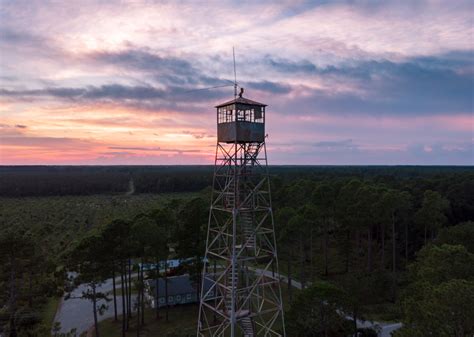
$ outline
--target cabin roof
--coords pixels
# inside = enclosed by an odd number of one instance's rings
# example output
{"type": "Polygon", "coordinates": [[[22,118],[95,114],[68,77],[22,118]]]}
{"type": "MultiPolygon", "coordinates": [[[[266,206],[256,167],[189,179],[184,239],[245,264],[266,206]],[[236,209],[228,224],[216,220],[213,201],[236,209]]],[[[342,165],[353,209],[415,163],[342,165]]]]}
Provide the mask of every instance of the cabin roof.
{"type": "Polygon", "coordinates": [[[245,98],[241,97],[238,97],[230,101],[217,105],[216,108],[217,108],[233,104],[237,103],[247,105],[260,106],[264,107],[268,105],[261,103],[245,98]]]}
{"type": "MultiPolygon", "coordinates": [[[[196,292],[196,284],[190,280],[189,275],[185,274],[180,276],[168,277],[168,295],[171,296],[179,295],[196,292]]],[[[159,289],[158,289],[160,297],[165,296],[165,278],[158,278],[159,285],[159,289]]],[[[149,280],[149,285],[151,289],[153,297],[156,293],[156,280],[149,280]]],[[[209,289],[211,285],[210,281],[206,279],[205,285],[205,292],[209,289]]]]}

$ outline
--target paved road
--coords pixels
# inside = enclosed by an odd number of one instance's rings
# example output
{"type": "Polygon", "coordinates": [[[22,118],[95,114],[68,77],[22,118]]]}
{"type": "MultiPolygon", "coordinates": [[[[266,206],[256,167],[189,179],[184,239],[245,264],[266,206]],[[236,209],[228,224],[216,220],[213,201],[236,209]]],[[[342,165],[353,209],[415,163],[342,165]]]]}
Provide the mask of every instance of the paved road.
{"type": "MultiPolygon", "coordinates": [[[[378,337],[391,337],[391,333],[398,329],[402,327],[402,323],[386,323],[373,321],[369,321],[357,320],[358,327],[363,328],[370,328],[375,329],[378,333],[378,337]]],[[[272,277],[272,271],[265,271],[261,269],[257,268],[253,268],[254,271],[258,273],[262,273],[267,276],[272,277]]],[[[297,281],[292,279],[291,283],[293,287],[298,289],[302,289],[302,284],[297,281]]],[[[275,273],[277,277],[279,276],[281,281],[288,284],[288,279],[286,276],[275,273]]]]}
{"type": "MultiPolygon", "coordinates": [[[[54,321],[61,323],[61,332],[67,332],[74,328],[77,329],[78,334],[88,330],[94,324],[93,315],[93,306],[91,301],[84,299],[79,299],[73,298],[66,300],[63,298],[56,313],[54,321]]],[[[113,286],[112,279],[109,279],[96,289],[97,291],[104,292],[108,292],[112,295],[108,296],[112,301],[108,302],[108,307],[103,314],[98,316],[98,320],[100,321],[114,316],[113,297],[112,292],[113,286]]],[[[82,292],[87,290],[87,286],[81,285],[71,293],[72,297],[77,297],[81,296],[82,292]]],[[[120,315],[122,308],[122,297],[117,295],[117,310],[120,315]]],[[[105,304],[105,301],[98,301],[98,308],[101,304],[105,304]]],[[[135,296],[132,296],[133,303],[135,303],[135,296]]],[[[119,289],[117,293],[121,293],[119,289]]],[[[116,280],[118,282],[117,277],[116,280]]]]}

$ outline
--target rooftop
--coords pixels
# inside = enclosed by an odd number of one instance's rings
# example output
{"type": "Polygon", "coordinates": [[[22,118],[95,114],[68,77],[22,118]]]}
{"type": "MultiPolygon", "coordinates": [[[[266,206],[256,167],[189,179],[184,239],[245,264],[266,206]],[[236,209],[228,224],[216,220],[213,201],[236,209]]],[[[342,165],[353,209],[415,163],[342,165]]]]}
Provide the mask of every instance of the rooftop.
{"type": "MultiPolygon", "coordinates": [[[[190,280],[189,275],[184,275],[172,277],[168,277],[168,295],[171,296],[196,292],[196,288],[197,284],[190,280]]],[[[160,297],[165,296],[165,278],[159,278],[158,281],[159,285],[159,289],[158,289],[160,297]]],[[[151,291],[154,296],[155,294],[156,280],[148,280],[151,291]]],[[[210,281],[206,280],[206,285],[205,290],[209,289],[211,285],[210,281]]]]}
{"type": "Polygon", "coordinates": [[[216,108],[217,108],[229,105],[236,103],[248,105],[260,106],[264,107],[268,105],[261,103],[245,98],[241,97],[237,97],[237,98],[227,102],[217,105],[216,108]]]}

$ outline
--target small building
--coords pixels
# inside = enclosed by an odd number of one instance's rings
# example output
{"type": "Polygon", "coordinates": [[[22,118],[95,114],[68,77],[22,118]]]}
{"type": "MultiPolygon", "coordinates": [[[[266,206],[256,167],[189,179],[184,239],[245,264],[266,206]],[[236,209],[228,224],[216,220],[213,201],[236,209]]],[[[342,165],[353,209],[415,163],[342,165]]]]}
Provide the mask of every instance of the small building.
{"type": "MultiPolygon", "coordinates": [[[[182,264],[183,263],[189,260],[190,259],[179,260],[181,259],[169,259],[171,260],[167,260],[159,261],[158,264],[160,274],[165,272],[165,265],[166,267],[166,272],[171,273],[179,268],[182,264]]],[[[146,271],[155,271],[157,267],[157,264],[153,263],[145,263],[142,268],[146,271]]],[[[142,267],[142,263],[139,263],[139,266],[142,267]]]]}
{"type": "Polygon", "coordinates": [[[217,111],[218,135],[218,142],[233,143],[263,142],[265,138],[265,111],[266,105],[240,96],[233,100],[216,106],[217,111]]]}
{"type": "MultiPolygon", "coordinates": [[[[187,258],[183,259],[172,259],[159,261],[158,263],[138,263],[141,268],[143,265],[143,270],[148,271],[156,271],[158,265],[159,273],[164,273],[166,266],[166,271],[168,275],[172,275],[174,272],[178,271],[180,267],[194,263],[195,258],[187,258]]],[[[204,258],[201,258],[203,262],[208,261],[204,258]]]]}
{"type": "MultiPolygon", "coordinates": [[[[197,285],[190,279],[188,274],[167,278],[168,284],[168,304],[166,301],[166,286],[164,278],[158,278],[158,301],[156,299],[156,280],[147,280],[146,285],[148,296],[147,296],[153,308],[156,308],[156,303],[157,301],[159,307],[165,307],[167,304],[171,306],[181,304],[197,303],[200,301],[197,297],[197,285]]],[[[205,291],[209,290],[211,286],[211,282],[207,280],[205,287],[205,291]]]]}

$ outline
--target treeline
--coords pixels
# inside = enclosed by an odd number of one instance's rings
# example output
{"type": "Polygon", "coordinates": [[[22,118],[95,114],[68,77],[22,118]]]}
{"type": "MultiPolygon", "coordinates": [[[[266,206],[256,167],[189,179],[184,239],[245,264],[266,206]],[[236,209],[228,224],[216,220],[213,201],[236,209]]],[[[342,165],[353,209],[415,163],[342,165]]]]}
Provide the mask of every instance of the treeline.
{"type": "Polygon", "coordinates": [[[105,167],[85,167],[39,166],[29,166],[9,167],[5,166],[0,168],[0,196],[6,197],[45,196],[86,195],[109,193],[116,193],[125,192],[128,186],[129,176],[128,171],[118,168],[111,170],[105,167]]]}
{"type": "MultiPolygon", "coordinates": [[[[471,337],[474,331],[474,257],[472,243],[474,239],[474,221],[442,229],[437,239],[420,250],[415,261],[411,263],[405,274],[406,284],[398,299],[396,306],[400,313],[396,320],[400,323],[390,324],[397,327],[391,336],[398,337],[434,336],[441,337],[471,337]]],[[[286,315],[287,331],[291,331],[291,336],[298,337],[348,336],[373,337],[379,336],[376,328],[358,328],[357,318],[367,318],[367,304],[380,294],[380,278],[374,273],[352,272],[333,280],[314,279],[313,283],[296,295],[286,315]]],[[[381,311],[385,310],[384,306],[380,305],[376,308],[381,311]]]]}
{"type": "MultiPolygon", "coordinates": [[[[180,272],[189,272],[198,294],[200,288],[203,250],[205,243],[205,231],[208,215],[207,211],[208,201],[207,195],[185,201],[176,199],[169,201],[161,207],[136,215],[131,220],[117,219],[103,224],[77,236],[59,252],[53,252],[35,243],[35,237],[27,230],[11,228],[6,230],[0,230],[0,257],[3,262],[0,267],[0,285],[4,291],[0,293],[0,334],[5,333],[8,337],[27,336],[49,336],[48,324],[41,321],[41,313],[47,296],[66,294],[65,299],[71,302],[79,298],[90,300],[94,322],[95,336],[100,337],[99,316],[108,306],[113,307],[115,321],[121,321],[121,335],[125,336],[128,331],[136,331],[138,336],[145,324],[145,278],[156,279],[164,277],[166,286],[165,297],[168,302],[167,285],[168,265],[160,266],[159,262],[173,258],[199,262],[182,264],[180,272]],[[107,280],[112,282],[112,293],[102,291],[101,286],[107,280]],[[144,266],[155,266],[153,268],[145,273],[144,266]],[[84,290],[76,291],[80,285],[84,290]]],[[[75,336],[75,332],[59,333],[60,326],[53,329],[58,337],[75,336]]],[[[164,322],[168,322],[168,305],[163,312],[164,322]]],[[[155,319],[160,319],[160,311],[155,307],[155,319]]]]}
{"type": "MultiPolygon", "coordinates": [[[[195,192],[211,185],[213,166],[0,166],[0,197],[51,196],[84,195],[125,193],[130,190],[130,184],[133,183],[135,193],[195,192]]],[[[439,178],[445,180],[447,176],[455,178],[472,172],[472,167],[452,167],[430,166],[425,167],[411,166],[295,166],[269,166],[270,174],[285,181],[292,181],[303,178],[314,180],[330,178],[346,177],[362,179],[370,179],[389,184],[396,184],[414,180],[418,183],[420,188],[425,188],[424,184],[428,184],[434,179],[439,178]]]]}
{"type": "Polygon", "coordinates": [[[50,332],[50,327],[47,323],[42,321],[42,313],[49,298],[62,296],[63,282],[62,273],[57,269],[58,265],[53,255],[49,252],[47,247],[40,244],[36,237],[23,228],[1,228],[0,233],[0,290],[0,333],[10,337],[23,336],[48,336],[50,332]]]}
{"type": "MultiPolygon", "coordinates": [[[[326,177],[322,179],[299,179],[295,181],[274,180],[273,194],[281,271],[289,276],[288,290],[291,302],[295,301],[288,316],[290,326],[299,332],[296,337],[354,334],[357,330],[357,318],[372,318],[375,313],[382,320],[403,320],[409,332],[400,336],[417,336],[432,335],[434,330],[429,327],[429,316],[415,315],[416,303],[434,303],[428,299],[435,296],[429,282],[450,281],[449,273],[443,270],[432,280],[422,272],[418,274],[414,273],[412,265],[435,263],[430,249],[431,245],[449,242],[453,247],[440,247],[448,252],[437,253],[446,260],[452,250],[453,263],[461,263],[458,270],[453,271],[453,278],[464,274],[458,285],[462,286],[465,299],[462,309],[454,311],[444,322],[452,330],[438,336],[466,336],[474,331],[470,321],[465,319],[466,310],[471,304],[474,308],[474,299],[471,295],[474,290],[472,265],[462,267],[463,261],[472,260],[472,254],[455,245],[467,245],[470,240],[474,240],[474,181],[473,172],[460,172],[453,174],[400,177],[381,176],[351,177],[326,177]],[[291,280],[298,280],[307,291],[295,298],[291,280]],[[324,320],[315,319],[310,330],[306,324],[313,311],[324,312],[324,320]],[[353,318],[353,328],[347,328],[346,315],[353,318]],[[407,293],[406,288],[413,289],[417,283],[417,292],[407,293]],[[426,299],[418,292],[425,286],[426,299]],[[313,306],[309,305],[307,297],[312,299],[313,306]],[[458,261],[455,252],[460,256],[458,261]]],[[[438,301],[433,311],[439,313],[443,312],[442,307],[448,305],[447,301],[438,301]]],[[[456,309],[452,303],[450,309],[456,309]]]]}
{"type": "Polygon", "coordinates": [[[101,167],[93,166],[51,166],[13,167],[2,166],[0,170],[0,196],[5,197],[85,195],[127,193],[133,184],[133,193],[159,193],[182,192],[192,192],[199,191],[212,183],[212,168],[208,166],[105,166],[101,167]]]}

